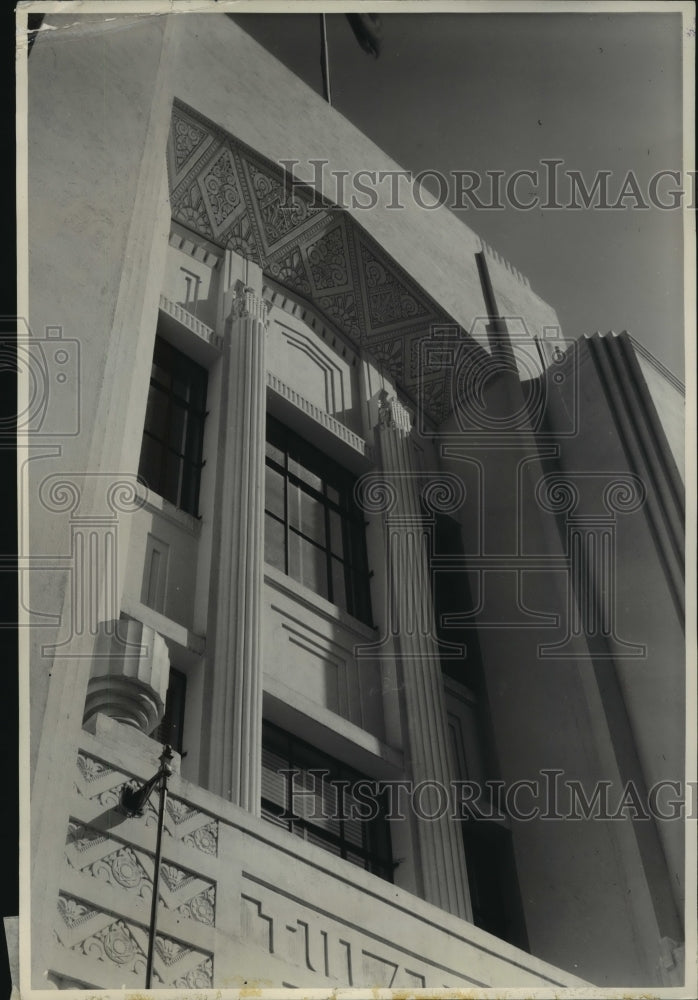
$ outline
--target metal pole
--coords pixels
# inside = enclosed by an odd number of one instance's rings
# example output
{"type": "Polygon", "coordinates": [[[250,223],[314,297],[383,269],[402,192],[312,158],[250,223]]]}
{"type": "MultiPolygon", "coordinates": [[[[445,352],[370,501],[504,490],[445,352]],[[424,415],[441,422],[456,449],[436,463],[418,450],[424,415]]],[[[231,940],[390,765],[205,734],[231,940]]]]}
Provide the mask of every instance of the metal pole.
{"type": "Polygon", "coordinates": [[[151,988],[156,933],[162,847],[162,843],[167,794],[167,779],[172,772],[170,765],[173,756],[171,748],[168,744],[163,750],[159,774],[160,778],[160,797],[154,867],[147,959],[145,989],[151,988]]]}
{"type": "Polygon", "coordinates": [[[329,67],[329,60],[326,25],[326,16],[324,12],[320,15],[321,21],[321,61],[324,96],[330,107],[332,103],[331,98],[329,67]]]}

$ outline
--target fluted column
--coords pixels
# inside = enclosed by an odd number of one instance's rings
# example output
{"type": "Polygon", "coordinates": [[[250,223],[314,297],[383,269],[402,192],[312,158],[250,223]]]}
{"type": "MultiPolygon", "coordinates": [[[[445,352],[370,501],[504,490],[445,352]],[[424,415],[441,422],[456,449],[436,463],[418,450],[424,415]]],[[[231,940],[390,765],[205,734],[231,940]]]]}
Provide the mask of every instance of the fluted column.
{"type": "Polygon", "coordinates": [[[209,659],[208,706],[210,717],[210,735],[208,749],[208,787],[251,812],[259,814],[261,797],[262,621],[265,422],[266,406],[265,350],[268,304],[261,299],[261,270],[229,254],[224,264],[230,287],[221,293],[222,310],[226,311],[221,424],[214,537],[217,548],[214,569],[209,635],[213,637],[209,659]],[[233,280],[236,265],[243,265],[245,280],[233,280]]]}
{"type": "Polygon", "coordinates": [[[461,825],[450,817],[451,806],[444,810],[443,794],[435,785],[450,791],[451,771],[445,701],[440,661],[443,650],[435,631],[428,555],[432,534],[429,522],[437,511],[454,510],[464,501],[464,489],[459,478],[451,474],[424,474],[414,467],[409,417],[396,400],[389,401],[384,393],[375,434],[380,471],[361,479],[357,498],[367,512],[383,512],[387,544],[388,598],[386,612],[386,635],[374,645],[358,648],[356,654],[382,658],[395,656],[404,693],[406,750],[414,786],[427,782],[419,796],[422,814],[438,817],[433,819],[417,818],[416,825],[425,900],[464,919],[472,919],[461,825]]]}

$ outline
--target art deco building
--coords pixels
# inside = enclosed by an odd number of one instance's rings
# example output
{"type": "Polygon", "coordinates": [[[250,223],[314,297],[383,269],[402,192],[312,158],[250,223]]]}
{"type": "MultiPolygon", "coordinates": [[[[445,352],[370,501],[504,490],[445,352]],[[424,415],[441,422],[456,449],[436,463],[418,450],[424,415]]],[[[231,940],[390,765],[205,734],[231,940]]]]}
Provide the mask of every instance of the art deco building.
{"type": "Polygon", "coordinates": [[[77,16],[47,17],[29,59],[29,329],[23,349],[37,387],[27,406],[21,485],[29,501],[22,600],[31,624],[31,985],[35,988],[143,988],[154,873],[158,796],[135,818],[119,808],[123,786],[152,777],[165,741],[176,750],[165,817],[153,984],[164,987],[541,987],[681,984],[685,837],[678,811],[684,769],[683,522],[683,401],[680,384],[624,333],[565,341],[555,313],[520,274],[448,211],[337,205],[333,191],[291,185],[279,161],[297,160],[297,178],[310,178],[309,158],[326,159],[330,172],[397,169],[393,162],[224,15],[77,16]],[[640,816],[654,789],[654,813],[640,816]]]}

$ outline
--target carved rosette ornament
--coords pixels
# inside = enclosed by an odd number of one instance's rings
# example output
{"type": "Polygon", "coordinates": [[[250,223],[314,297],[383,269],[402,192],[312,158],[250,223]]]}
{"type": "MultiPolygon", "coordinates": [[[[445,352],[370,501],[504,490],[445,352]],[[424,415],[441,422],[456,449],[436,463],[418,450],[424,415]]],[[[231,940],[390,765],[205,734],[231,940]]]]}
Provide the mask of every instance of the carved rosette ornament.
{"type": "Polygon", "coordinates": [[[84,723],[88,723],[96,714],[102,713],[117,721],[133,726],[149,735],[163,717],[169,678],[169,654],[165,641],[156,631],[137,620],[122,615],[118,622],[104,622],[96,643],[85,704],[84,723]]]}

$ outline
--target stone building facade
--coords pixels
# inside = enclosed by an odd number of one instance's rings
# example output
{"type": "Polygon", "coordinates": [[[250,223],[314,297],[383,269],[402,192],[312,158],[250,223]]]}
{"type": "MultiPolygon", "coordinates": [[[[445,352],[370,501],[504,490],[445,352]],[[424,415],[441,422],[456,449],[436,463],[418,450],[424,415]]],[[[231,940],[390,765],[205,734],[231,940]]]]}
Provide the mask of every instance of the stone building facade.
{"type": "Polygon", "coordinates": [[[29,355],[41,356],[49,387],[32,411],[20,483],[29,501],[23,603],[30,621],[31,986],[142,988],[153,880],[157,795],[140,818],[119,810],[123,786],[152,776],[165,741],[176,749],[165,827],[153,982],[159,987],[541,987],[674,984],[682,982],[684,844],[682,820],[577,815],[601,782],[615,814],[630,784],[644,802],[658,783],[684,779],[682,388],[623,333],[565,341],[555,313],[516,270],[446,210],[337,208],[328,192],[292,186],[279,161],[325,158],[331,170],[392,170],[397,165],[221,14],[152,17],[48,16],[29,60],[29,355]]]}

